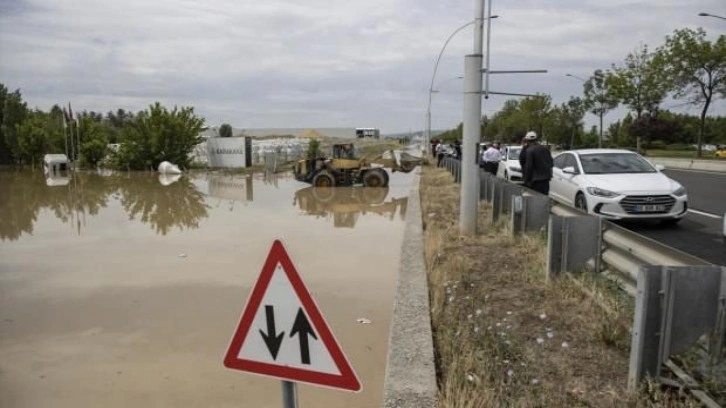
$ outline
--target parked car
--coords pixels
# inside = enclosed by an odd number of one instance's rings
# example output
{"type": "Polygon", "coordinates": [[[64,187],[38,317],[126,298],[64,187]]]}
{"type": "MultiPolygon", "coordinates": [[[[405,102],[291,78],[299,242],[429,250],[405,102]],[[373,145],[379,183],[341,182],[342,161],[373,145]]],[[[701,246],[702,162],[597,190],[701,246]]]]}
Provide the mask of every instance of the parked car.
{"type": "Polygon", "coordinates": [[[608,219],[654,219],[677,223],[687,212],[687,193],[684,187],[661,172],[663,167],[654,165],[638,154],[627,150],[607,149],[585,149],[562,152],[554,157],[553,177],[550,184],[550,197],[556,201],[608,219]]]}
{"type": "Polygon", "coordinates": [[[514,183],[520,184],[523,182],[522,171],[519,161],[519,156],[522,147],[519,145],[513,145],[509,146],[502,146],[501,151],[502,159],[499,165],[497,173],[497,177],[502,178],[514,183]]]}

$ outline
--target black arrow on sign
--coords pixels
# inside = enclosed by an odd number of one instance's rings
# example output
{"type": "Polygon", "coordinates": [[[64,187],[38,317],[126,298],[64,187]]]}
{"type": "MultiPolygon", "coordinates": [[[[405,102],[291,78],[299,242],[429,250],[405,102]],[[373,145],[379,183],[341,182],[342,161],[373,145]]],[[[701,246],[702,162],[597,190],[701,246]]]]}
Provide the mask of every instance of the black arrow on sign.
{"type": "Polygon", "coordinates": [[[317,340],[317,338],[304,312],[299,307],[290,335],[291,338],[296,334],[298,334],[300,347],[301,359],[302,364],[310,364],[310,356],[308,339],[308,335],[312,336],[313,338],[317,340]]]}
{"type": "Polygon", "coordinates": [[[274,360],[275,360],[278,353],[285,333],[281,332],[278,336],[276,333],[275,326],[274,314],[274,310],[272,305],[266,305],[265,307],[267,327],[267,334],[260,330],[259,331],[263,338],[274,360]]]}

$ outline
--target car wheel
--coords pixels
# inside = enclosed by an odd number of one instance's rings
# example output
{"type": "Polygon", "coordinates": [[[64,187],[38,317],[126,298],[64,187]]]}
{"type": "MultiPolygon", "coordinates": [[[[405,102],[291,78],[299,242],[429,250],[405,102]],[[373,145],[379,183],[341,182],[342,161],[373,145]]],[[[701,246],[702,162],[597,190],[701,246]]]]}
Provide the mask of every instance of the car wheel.
{"type": "Polygon", "coordinates": [[[575,208],[579,209],[586,213],[588,212],[586,199],[585,198],[584,194],[580,193],[577,193],[575,200],[575,208]]]}

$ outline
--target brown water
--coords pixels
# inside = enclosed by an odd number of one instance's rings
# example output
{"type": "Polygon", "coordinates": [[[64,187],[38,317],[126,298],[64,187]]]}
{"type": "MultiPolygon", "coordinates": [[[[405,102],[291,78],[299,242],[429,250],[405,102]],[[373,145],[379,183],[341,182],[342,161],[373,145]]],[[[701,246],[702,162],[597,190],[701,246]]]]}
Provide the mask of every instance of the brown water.
{"type": "Polygon", "coordinates": [[[326,192],[316,191],[288,177],[238,176],[204,174],[165,179],[155,174],[78,174],[70,179],[46,180],[42,173],[0,173],[0,407],[281,407],[280,380],[225,369],[223,358],[245,302],[274,239],[281,239],[364,387],[359,394],[299,384],[300,407],[372,407],[381,405],[389,328],[407,200],[413,174],[392,173],[389,189],[339,188],[326,192]],[[371,319],[371,324],[358,324],[358,318],[371,319]]]}

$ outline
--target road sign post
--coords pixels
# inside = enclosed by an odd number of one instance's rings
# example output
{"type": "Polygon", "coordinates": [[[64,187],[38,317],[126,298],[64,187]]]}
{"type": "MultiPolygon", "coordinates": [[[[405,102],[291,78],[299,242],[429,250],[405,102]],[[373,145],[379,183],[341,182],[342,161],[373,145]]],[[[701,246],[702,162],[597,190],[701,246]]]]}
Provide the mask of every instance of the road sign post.
{"type": "Polygon", "coordinates": [[[282,392],[283,408],[298,408],[297,399],[297,392],[295,383],[290,381],[282,381],[282,392]]]}
{"type": "Polygon", "coordinates": [[[283,403],[285,408],[297,407],[296,386],[294,382],[299,382],[356,392],[361,391],[361,384],[305,285],[281,242],[277,239],[273,244],[259,277],[251,292],[224,359],[224,365],[228,368],[282,379],[283,403]]]}

